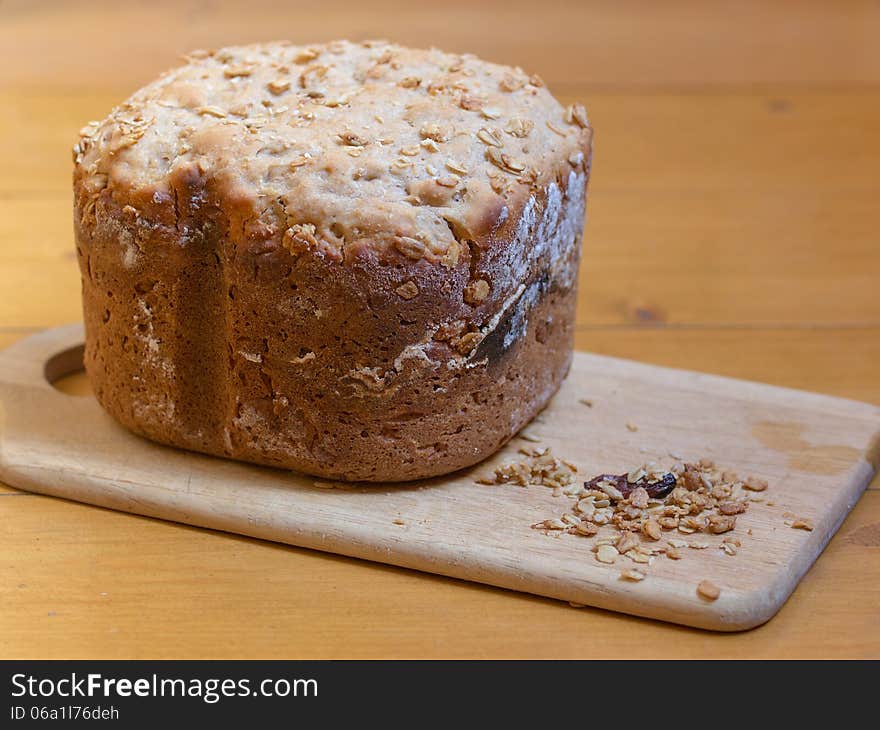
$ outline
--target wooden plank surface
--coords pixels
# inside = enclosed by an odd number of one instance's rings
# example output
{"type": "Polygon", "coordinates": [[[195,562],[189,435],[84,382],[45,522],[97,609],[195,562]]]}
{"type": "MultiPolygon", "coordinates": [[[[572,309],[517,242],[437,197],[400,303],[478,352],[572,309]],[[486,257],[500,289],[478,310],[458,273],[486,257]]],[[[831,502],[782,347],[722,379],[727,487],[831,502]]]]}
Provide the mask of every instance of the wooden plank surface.
{"type": "Polygon", "coordinates": [[[81,357],[83,330],[79,323],[30,336],[0,355],[0,478],[21,489],[147,516],[376,561],[596,607],[718,631],[737,631],[756,627],[775,615],[860,497],[880,463],[880,406],[578,352],[559,394],[527,429],[530,441],[575,465],[577,482],[597,474],[629,472],[648,460],[669,467],[674,459],[715,459],[720,469],[764,477],[771,487],[759,495],[734,487],[733,499],[751,503],[725,536],[675,531],[636,543],[649,552],[674,546],[673,538],[700,547],[672,561],[659,553],[638,563],[622,556],[600,564],[591,549],[600,538],[620,538],[618,530],[602,527],[594,538],[531,529],[537,523],[576,512],[579,495],[566,496],[544,486],[486,485],[477,483],[503,465],[524,461],[521,448],[530,444],[517,437],[482,465],[410,485],[339,485],[329,489],[307,475],[264,469],[157,446],[118,427],[91,398],[70,397],[49,386],[44,374],[71,351],[81,357]],[[695,587],[708,577],[722,588],[716,601],[701,600],[695,587]],[[625,569],[639,568],[647,578],[638,584],[620,578],[625,569]],[[721,552],[723,538],[737,538],[737,555],[721,552]],[[816,526],[808,532],[790,527],[795,517],[816,526]]]}
{"type": "MultiPolygon", "coordinates": [[[[579,318],[578,346],[607,354],[795,386],[879,403],[880,302],[877,298],[876,197],[880,182],[878,5],[870,0],[833,3],[743,2],[734,9],[695,1],[599,3],[548,0],[537,17],[532,3],[411,3],[393,14],[340,0],[269,12],[264,5],[162,1],[136,4],[16,1],[0,6],[0,329],[0,345],[20,337],[22,332],[78,319],[78,283],[70,249],[69,147],[83,121],[97,117],[189,48],[285,35],[301,40],[370,35],[469,51],[541,72],[561,97],[585,99],[598,133],[579,318]]],[[[586,609],[566,610],[552,602],[344,559],[178,527],[35,496],[0,497],[0,656],[815,656],[880,656],[878,605],[880,512],[875,483],[778,617],[756,632],[720,637],[586,609]]]]}

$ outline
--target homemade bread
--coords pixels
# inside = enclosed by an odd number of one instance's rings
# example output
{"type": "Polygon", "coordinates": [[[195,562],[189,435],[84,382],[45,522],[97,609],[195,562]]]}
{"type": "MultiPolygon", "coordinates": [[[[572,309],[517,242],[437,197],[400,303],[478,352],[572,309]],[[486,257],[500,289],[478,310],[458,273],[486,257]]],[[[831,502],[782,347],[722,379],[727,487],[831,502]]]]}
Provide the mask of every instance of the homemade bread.
{"type": "Polygon", "coordinates": [[[306,47],[276,43],[192,53],[184,64],[139,91],[101,122],[86,126],[75,149],[75,231],[83,284],[87,372],[101,406],[127,428],[164,444],[343,480],[394,481],[434,476],[473,464],[496,451],[541,410],[570,368],[578,266],[592,135],[582,106],[561,107],[536,76],[469,56],[408,49],[385,43],[334,43],[306,47]]]}

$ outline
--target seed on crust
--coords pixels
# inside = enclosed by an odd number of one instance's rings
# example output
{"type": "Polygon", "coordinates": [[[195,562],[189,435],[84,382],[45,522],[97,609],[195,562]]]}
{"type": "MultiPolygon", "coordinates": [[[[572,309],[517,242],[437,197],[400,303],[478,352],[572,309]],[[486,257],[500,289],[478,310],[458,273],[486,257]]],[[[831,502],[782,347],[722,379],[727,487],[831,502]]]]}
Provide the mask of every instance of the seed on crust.
{"type": "Polygon", "coordinates": [[[297,255],[307,251],[316,249],[319,245],[316,227],[312,224],[294,224],[287,229],[283,235],[282,240],[282,246],[292,254],[297,255]]]}
{"type": "Polygon", "coordinates": [[[252,72],[252,68],[244,66],[233,66],[225,68],[223,72],[225,77],[228,78],[245,77],[250,76],[252,72]]]}
{"type": "Polygon", "coordinates": [[[505,132],[517,138],[526,138],[534,127],[534,122],[520,117],[513,117],[505,127],[505,132]]]}
{"type": "Polygon", "coordinates": [[[638,539],[631,532],[627,531],[622,534],[615,545],[615,546],[619,553],[624,554],[638,547],[639,543],[638,539]]]}
{"type": "Polygon", "coordinates": [[[588,118],[585,110],[583,106],[579,104],[575,104],[569,106],[566,110],[566,121],[570,124],[575,124],[581,128],[585,128],[589,126],[588,118]]]}
{"type": "Polygon", "coordinates": [[[299,51],[294,58],[294,62],[298,64],[303,64],[318,58],[319,54],[317,50],[310,48],[299,51]]]}
{"type": "Polygon", "coordinates": [[[425,257],[427,253],[427,248],[424,243],[414,238],[405,236],[399,236],[394,239],[395,248],[402,254],[408,258],[415,260],[419,260],[425,257]]]}
{"type": "Polygon", "coordinates": [[[558,530],[564,530],[570,527],[566,523],[559,519],[547,519],[531,526],[535,529],[558,530]]]}
{"type": "Polygon", "coordinates": [[[197,113],[204,116],[211,116],[217,118],[224,118],[227,116],[225,111],[216,106],[208,105],[206,106],[201,106],[196,109],[197,113]]]}
{"type": "Polygon", "coordinates": [[[279,95],[290,89],[291,83],[289,79],[279,79],[270,81],[266,84],[269,90],[273,95],[279,95]]]}
{"type": "Polygon", "coordinates": [[[791,527],[794,529],[801,529],[807,531],[812,531],[814,528],[814,524],[812,520],[808,518],[798,518],[792,523],[791,527]]]}
{"type": "Polygon", "coordinates": [[[419,131],[420,136],[424,139],[430,139],[435,142],[442,143],[448,141],[451,135],[451,130],[437,123],[430,122],[422,125],[419,131]]]}
{"type": "Polygon", "coordinates": [[[459,162],[455,160],[448,159],[445,163],[447,169],[456,174],[461,175],[465,175],[468,173],[468,169],[464,165],[459,162]]]}
{"type": "Polygon", "coordinates": [[[459,99],[458,105],[461,108],[468,111],[481,111],[484,104],[483,100],[471,95],[464,94],[459,99]]]}
{"type": "Polygon", "coordinates": [[[395,292],[405,300],[409,300],[415,298],[419,293],[418,287],[411,279],[395,289],[395,292]]]}
{"type": "Polygon", "coordinates": [[[514,92],[524,87],[526,83],[526,79],[520,76],[516,76],[508,73],[503,76],[499,83],[499,87],[506,92],[514,92]]]}
{"type": "Polygon", "coordinates": [[[483,339],[483,335],[478,332],[469,332],[462,336],[457,343],[455,348],[460,354],[465,355],[471,352],[483,339]]]}
{"type": "Polygon", "coordinates": [[[525,170],[525,165],[520,161],[505,153],[500,152],[496,147],[491,147],[486,150],[486,155],[489,160],[498,167],[503,170],[512,173],[518,173],[525,170]]]}
{"type": "Polygon", "coordinates": [[[492,147],[496,147],[501,148],[503,144],[496,134],[490,129],[483,127],[477,133],[477,137],[484,143],[492,147]]]}
{"type": "Polygon", "coordinates": [[[490,291],[490,285],[485,279],[478,279],[471,282],[465,287],[464,294],[464,301],[471,306],[476,306],[486,299],[490,291]]]}

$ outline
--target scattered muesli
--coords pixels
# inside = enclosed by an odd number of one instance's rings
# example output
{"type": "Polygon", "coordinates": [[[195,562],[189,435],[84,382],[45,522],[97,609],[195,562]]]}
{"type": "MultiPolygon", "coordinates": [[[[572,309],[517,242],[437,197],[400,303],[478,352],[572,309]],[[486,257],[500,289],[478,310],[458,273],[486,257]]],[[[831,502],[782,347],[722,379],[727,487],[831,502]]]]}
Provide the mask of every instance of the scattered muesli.
{"type": "MultiPolygon", "coordinates": [[[[491,477],[478,480],[483,484],[515,483],[522,486],[537,485],[553,487],[555,496],[564,495],[574,500],[572,506],[558,517],[543,520],[532,525],[534,529],[559,537],[568,534],[591,539],[596,561],[612,565],[622,556],[641,567],[622,571],[621,578],[641,581],[648,575],[642,566],[650,566],[658,555],[675,561],[683,559],[685,549],[704,550],[712,547],[734,557],[743,543],[734,536],[738,516],[746,512],[755,499],[750,493],[767,491],[768,481],[752,476],[742,479],[730,470],[723,470],[707,459],[691,463],[679,459],[668,469],[653,463],[644,464],[625,474],[602,474],[585,481],[578,480],[576,466],[552,454],[549,448],[520,448],[523,460],[498,467],[491,477]],[[708,539],[681,539],[685,536],[704,537],[708,539]],[[713,542],[712,537],[722,535],[721,542],[713,542]]],[[[708,600],[716,600],[720,594],[720,588],[707,579],[697,586],[698,594],[708,600]]],[[[790,515],[792,528],[813,530],[812,521],[790,515]]]]}
{"type": "Polygon", "coordinates": [[[580,490],[580,486],[574,483],[576,468],[570,463],[559,459],[553,456],[549,448],[522,448],[518,452],[528,458],[520,462],[505,464],[495,470],[492,477],[478,479],[477,483],[490,485],[508,483],[514,483],[520,486],[539,485],[562,488],[566,494],[573,493],[580,490]],[[566,491],[566,487],[572,487],[571,491],[566,491]]]}
{"type": "Polygon", "coordinates": [[[703,580],[698,585],[696,590],[699,596],[709,601],[715,601],[720,596],[721,590],[716,584],[708,580],[703,580]]]}

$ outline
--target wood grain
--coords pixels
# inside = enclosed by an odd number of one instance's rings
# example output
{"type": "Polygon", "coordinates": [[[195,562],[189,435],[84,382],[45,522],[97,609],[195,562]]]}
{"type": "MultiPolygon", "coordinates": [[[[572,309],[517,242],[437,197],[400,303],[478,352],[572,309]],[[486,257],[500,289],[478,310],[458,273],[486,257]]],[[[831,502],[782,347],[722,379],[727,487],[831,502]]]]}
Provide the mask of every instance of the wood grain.
{"type": "Polygon", "coordinates": [[[752,628],[772,618],[820,553],[870,481],[880,461],[880,407],[774,387],[579,353],[558,395],[528,428],[530,438],[576,465],[578,474],[622,473],[650,460],[669,464],[671,452],[693,461],[708,457],[744,475],[759,474],[772,484],[737,521],[740,550],[733,561],[720,551],[720,535],[674,535],[706,546],[675,562],[658,556],[643,583],[630,583],[619,578],[631,561],[621,556],[614,567],[599,563],[590,552],[591,540],[574,535],[536,531],[529,526],[573,510],[576,499],[557,496],[548,487],[480,486],[476,480],[502,465],[521,460],[522,439],[515,439],[483,464],[445,476],[404,485],[339,485],[328,489],[310,477],[162,447],[132,435],[113,422],[93,399],[65,396],[49,385],[46,374],[81,367],[82,326],[72,325],[27,337],[0,355],[0,476],[9,484],[27,490],[124,511],[336,553],[701,628],[730,631],[752,628]],[[704,601],[694,587],[708,577],[723,587],[717,601],[704,601]],[[810,520],[816,528],[809,533],[789,528],[792,516],[810,520]]]}
{"type": "MultiPolygon", "coordinates": [[[[259,0],[242,5],[191,0],[132,3],[6,0],[0,14],[0,346],[26,331],[79,319],[78,280],[70,249],[70,146],[81,123],[99,116],[187,49],[282,35],[308,40],[362,34],[464,50],[540,72],[560,97],[585,99],[598,132],[577,346],[607,354],[761,380],[880,403],[876,364],[880,355],[880,301],[876,297],[876,196],[880,183],[878,4],[869,0],[832,3],[749,0],[727,7],[687,0],[658,4],[641,0],[607,3],[547,0],[538,15],[525,0],[397,4],[393,14],[345,0],[283,6],[259,0]]],[[[559,608],[558,603],[351,560],[132,517],[0,488],[0,656],[525,656],[880,657],[878,617],[880,501],[869,491],[779,615],[767,625],[745,634],[720,636],[597,611],[559,608]]]]}
{"type": "Polygon", "coordinates": [[[377,0],[367,3],[338,0],[286,3],[252,0],[247,3],[161,0],[144,3],[120,3],[109,0],[34,2],[30,0],[6,0],[0,34],[0,83],[96,86],[146,82],[189,49],[285,37],[303,44],[343,37],[358,39],[382,37],[417,46],[441,45],[448,50],[478,53],[491,60],[526,67],[553,82],[624,86],[704,86],[708,84],[803,83],[876,83],[880,78],[880,57],[875,40],[880,34],[880,8],[870,0],[843,0],[834,3],[800,0],[795,6],[785,1],[742,0],[734,6],[688,0],[659,3],[637,0],[608,3],[597,0],[547,0],[538,8],[526,0],[448,0],[444,2],[377,0]]]}

